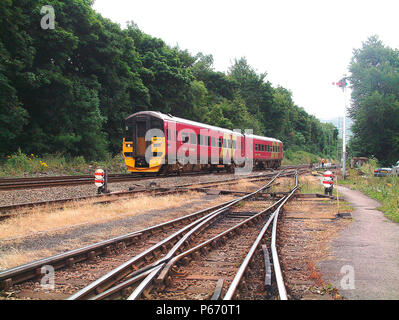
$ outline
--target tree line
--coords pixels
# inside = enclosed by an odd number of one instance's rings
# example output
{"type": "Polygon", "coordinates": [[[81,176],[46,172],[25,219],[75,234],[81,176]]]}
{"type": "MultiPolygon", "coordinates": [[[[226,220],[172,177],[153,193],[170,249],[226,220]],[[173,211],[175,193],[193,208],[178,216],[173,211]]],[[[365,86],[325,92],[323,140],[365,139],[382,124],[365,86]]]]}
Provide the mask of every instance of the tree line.
{"type": "Polygon", "coordinates": [[[19,148],[27,153],[42,154],[59,152],[70,156],[82,155],[87,159],[101,158],[108,154],[120,153],[123,133],[122,120],[131,114],[143,110],[153,110],[230,129],[253,129],[255,134],[279,138],[290,150],[302,150],[323,156],[337,145],[338,131],[333,125],[323,123],[294,103],[291,92],[282,86],[274,87],[267,79],[267,74],[258,72],[250,66],[245,58],[236,59],[227,72],[216,71],[213,66],[213,57],[202,53],[194,54],[180,48],[169,46],[162,40],[145,33],[132,21],[123,29],[117,24],[103,17],[92,9],[93,0],[1,0],[0,8],[0,155],[4,156],[14,152],[19,148]],[[44,30],[41,25],[42,18],[41,7],[51,5],[55,12],[55,28],[44,30]]]}
{"type": "Polygon", "coordinates": [[[348,112],[354,122],[352,126],[353,137],[349,143],[351,154],[357,156],[376,157],[383,165],[391,165],[396,163],[399,159],[399,51],[384,45],[377,36],[373,36],[363,43],[362,48],[354,50],[353,56],[349,68],[351,75],[349,78],[352,89],[352,102],[348,112]]]}

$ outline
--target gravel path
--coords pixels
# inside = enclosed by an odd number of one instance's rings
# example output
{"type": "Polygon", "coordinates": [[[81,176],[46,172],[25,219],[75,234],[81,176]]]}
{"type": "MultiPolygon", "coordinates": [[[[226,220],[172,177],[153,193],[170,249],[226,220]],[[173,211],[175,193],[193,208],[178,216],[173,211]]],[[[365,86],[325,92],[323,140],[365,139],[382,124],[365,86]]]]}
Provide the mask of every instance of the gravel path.
{"type": "Polygon", "coordinates": [[[339,289],[341,295],[349,299],[399,299],[399,224],[391,221],[385,217],[383,213],[375,209],[381,205],[376,201],[361,193],[344,187],[339,187],[339,190],[355,209],[352,214],[353,222],[339,236],[333,243],[330,260],[323,261],[320,266],[323,276],[334,280],[333,284],[339,289]]]}

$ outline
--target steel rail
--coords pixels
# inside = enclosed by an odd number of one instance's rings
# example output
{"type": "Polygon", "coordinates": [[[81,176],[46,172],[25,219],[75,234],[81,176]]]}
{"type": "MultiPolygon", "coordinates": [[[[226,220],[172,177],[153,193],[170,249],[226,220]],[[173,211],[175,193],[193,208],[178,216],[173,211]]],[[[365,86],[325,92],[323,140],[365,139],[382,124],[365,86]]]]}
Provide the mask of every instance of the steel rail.
{"type": "MultiPolygon", "coordinates": [[[[148,270],[148,268],[154,267],[172,258],[174,254],[178,251],[188,238],[189,237],[181,235],[186,233],[193,234],[193,229],[197,230],[201,228],[197,226],[199,225],[203,226],[212,221],[221,214],[227,211],[236,203],[251,196],[251,195],[246,195],[233,200],[228,204],[216,210],[178,231],[162,241],[154,245],[154,246],[114,269],[70,297],[69,300],[83,299],[92,297],[93,293],[96,295],[110,288],[115,283],[121,280],[127,276],[126,272],[132,264],[139,258],[146,256],[150,253],[163,246],[163,247],[168,243],[177,238],[178,242],[168,252],[165,257],[141,269],[134,272],[135,276],[148,270]]],[[[281,173],[280,171],[267,185],[268,186],[275,181],[281,173]]],[[[254,194],[265,189],[263,187],[253,193],[254,194]]]]}
{"type": "MultiPolygon", "coordinates": [[[[224,297],[224,300],[231,300],[233,297],[247,269],[252,258],[271,223],[273,220],[273,225],[272,236],[275,240],[276,232],[277,218],[280,210],[285,204],[293,195],[297,191],[298,187],[298,179],[296,174],[296,184],[290,193],[290,194],[281,199],[281,203],[278,207],[269,218],[260,232],[257,238],[254,242],[249,251],[247,255],[243,261],[232,282],[224,297]]],[[[284,297],[285,288],[279,264],[278,264],[277,268],[279,272],[277,271],[276,277],[278,284],[280,295],[280,297],[284,297]]],[[[278,257],[277,252],[275,249],[276,256],[273,256],[274,260],[277,256],[277,264],[278,262],[278,257]]],[[[274,243],[274,249],[275,247],[275,241],[274,243]]],[[[273,243],[272,246],[273,249],[273,243]]]]}
{"type": "MultiPolygon", "coordinates": [[[[249,179],[254,181],[258,181],[266,179],[271,177],[275,174],[269,173],[254,176],[220,180],[219,181],[203,182],[193,183],[174,186],[167,188],[134,189],[136,190],[122,191],[112,192],[108,194],[96,195],[63,199],[29,203],[12,205],[6,206],[0,206],[0,212],[6,212],[18,209],[29,208],[40,206],[58,204],[62,204],[75,201],[94,199],[105,197],[118,196],[128,195],[140,193],[153,193],[159,191],[172,190],[176,189],[181,190],[185,190],[184,189],[194,185],[215,184],[219,184],[232,182],[240,180],[245,180],[249,179]]],[[[2,219],[1,213],[0,215],[0,219],[2,219]]]]}
{"type": "MultiPolygon", "coordinates": [[[[233,184],[237,181],[240,180],[261,181],[274,175],[273,173],[266,173],[264,174],[247,177],[243,177],[210,182],[202,182],[187,184],[166,188],[161,188],[139,189],[133,190],[112,192],[108,194],[96,195],[80,197],[62,199],[37,202],[4,206],[0,206],[0,221],[13,217],[12,213],[7,213],[15,210],[31,208],[48,205],[64,204],[64,203],[81,201],[83,200],[98,199],[115,196],[133,195],[141,193],[151,193],[162,192],[154,195],[162,195],[168,192],[172,193],[181,191],[194,190],[196,189],[189,186],[197,185],[218,184],[233,184]]],[[[205,189],[213,187],[211,186],[205,186],[196,190],[206,192],[205,189]]],[[[280,177],[289,176],[293,173],[287,172],[280,177]]]]}
{"type": "MultiPolygon", "coordinates": [[[[40,260],[0,272],[0,288],[5,287],[35,278],[40,277],[40,270],[42,266],[51,264],[56,270],[67,266],[71,263],[73,264],[79,262],[101,255],[107,255],[111,247],[120,244],[128,245],[134,243],[143,235],[165,228],[171,225],[193,219],[212,210],[225,206],[234,201],[232,200],[222,204],[193,213],[183,217],[142,230],[100,242],[81,248],[73,250],[40,260]]],[[[269,184],[270,184],[279,176],[283,176],[282,172],[279,173],[269,184]]],[[[263,179],[268,177],[271,175],[262,175],[263,179]]],[[[247,177],[248,178],[259,178],[259,176],[247,177]]],[[[217,183],[221,181],[216,181],[213,183],[217,183]]]]}
{"type": "MultiPolygon", "coordinates": [[[[154,279],[157,283],[164,282],[166,277],[170,269],[176,262],[185,257],[191,255],[195,252],[208,245],[220,240],[224,237],[247,224],[260,218],[260,216],[272,210],[281,201],[281,199],[265,210],[249,218],[214,237],[200,244],[193,248],[189,249],[178,255],[170,259],[167,257],[165,257],[157,262],[162,263],[163,269],[159,269],[156,267],[152,267],[151,271],[162,271],[158,278],[154,279]],[[168,258],[169,262],[166,264],[168,258]]],[[[104,292],[91,299],[93,300],[98,300],[103,299],[111,295],[116,293],[142,279],[143,272],[140,276],[135,274],[133,277],[116,286],[111,288],[104,292]]],[[[146,271],[145,275],[149,277],[144,280],[147,285],[141,285],[137,290],[141,292],[149,285],[152,280],[160,272],[154,272],[150,277],[149,275],[150,271],[146,271]]],[[[137,297],[134,298],[131,294],[130,299],[136,299],[137,297]]],[[[194,233],[199,233],[197,229],[194,233]]],[[[157,263],[152,264],[156,265],[157,263]]]]}
{"type": "MultiPolygon", "coordinates": [[[[247,199],[254,196],[258,193],[269,187],[280,175],[281,173],[280,171],[268,184],[260,188],[252,193],[248,195],[243,196],[237,199],[232,203],[224,210],[209,217],[203,221],[187,233],[169,252],[165,258],[168,260],[172,259],[175,254],[176,254],[177,250],[181,248],[183,244],[187,242],[187,241],[192,235],[197,233],[210,224],[216,218],[220,215],[220,213],[224,212],[233,206],[237,203],[247,199]]],[[[143,280],[141,284],[138,286],[128,298],[128,300],[135,300],[139,298],[143,292],[154,280],[157,275],[161,272],[164,267],[168,267],[167,261],[163,261],[159,266],[159,268],[157,268],[143,280]]]]}
{"type": "MultiPolygon", "coordinates": [[[[280,298],[280,300],[288,300],[287,294],[285,286],[280,265],[278,255],[276,244],[277,226],[279,214],[281,209],[286,201],[277,209],[274,219],[273,224],[272,234],[271,247],[273,263],[275,274],[278,289],[280,298]]],[[[297,191],[298,187],[298,175],[296,175],[296,185],[291,194],[287,196],[287,200],[292,197],[293,194],[297,191]]]]}
{"type": "MultiPolygon", "coordinates": [[[[27,178],[0,178],[0,190],[10,190],[34,188],[40,188],[56,186],[63,186],[87,184],[93,183],[94,178],[94,174],[92,175],[68,176],[35,177],[27,178]]],[[[152,179],[157,178],[177,177],[184,176],[196,176],[211,174],[224,174],[228,172],[197,171],[199,172],[182,172],[180,175],[176,173],[167,175],[161,175],[158,173],[138,173],[137,175],[133,174],[109,174],[109,183],[152,179]]],[[[296,169],[308,167],[310,165],[299,165],[297,166],[281,166],[281,170],[292,169],[296,169]]]]}
{"type": "MultiPolygon", "coordinates": [[[[107,289],[110,287],[116,282],[127,276],[134,265],[150,254],[153,254],[157,250],[161,250],[161,248],[167,245],[174,240],[181,238],[185,233],[190,231],[194,227],[210,217],[212,217],[223,212],[230,207],[231,203],[233,203],[237,200],[232,200],[232,202],[200,218],[179,230],[163,240],[154,245],[150,248],[134,257],[111,271],[71,296],[67,300],[73,300],[82,299],[96,292],[97,295],[99,290],[107,289]]],[[[155,263],[157,264],[162,263],[163,258],[155,263]]],[[[150,266],[154,266],[153,262],[150,266]]]]}
{"type": "Polygon", "coordinates": [[[224,300],[231,300],[233,297],[243,277],[254,254],[269,226],[273,220],[275,215],[276,210],[269,218],[260,232],[258,236],[241,265],[223,299],[224,300]]]}
{"type": "Polygon", "coordinates": [[[247,225],[251,222],[255,222],[263,215],[276,208],[283,199],[281,199],[276,202],[266,209],[248,218],[234,226],[211,238],[186,251],[175,257],[169,261],[167,266],[162,270],[161,275],[157,279],[158,284],[165,281],[168,274],[173,266],[180,260],[192,254],[201,249],[211,245],[226,236],[237,230],[237,231],[241,228],[247,225]]]}
{"type": "MultiPolygon", "coordinates": [[[[0,179],[0,190],[13,190],[20,189],[39,188],[59,186],[67,186],[87,184],[93,183],[94,179],[94,173],[93,175],[73,176],[40,177],[36,178],[10,178],[0,179]]],[[[108,177],[108,183],[148,180],[149,179],[155,179],[171,177],[190,176],[198,176],[210,174],[210,172],[183,172],[180,176],[176,174],[164,176],[156,173],[152,174],[140,174],[136,175],[132,174],[110,174],[108,177]]],[[[220,173],[212,173],[215,174],[225,174],[225,172],[220,173]]]]}
{"type": "Polygon", "coordinates": [[[4,287],[4,282],[7,281],[8,285],[17,284],[30,279],[35,278],[40,274],[40,268],[46,265],[52,265],[56,271],[57,270],[66,266],[67,264],[67,260],[73,259],[74,263],[80,262],[89,259],[88,254],[92,252],[96,255],[105,255],[111,246],[116,246],[120,243],[124,243],[125,245],[132,244],[142,236],[147,234],[151,234],[158,231],[180,223],[185,223],[186,220],[190,221],[211,211],[211,212],[228,204],[234,200],[230,200],[221,204],[192,213],[182,217],[141,230],[106,240],[97,243],[73,250],[59,254],[46,258],[0,272],[0,287],[4,287]]]}

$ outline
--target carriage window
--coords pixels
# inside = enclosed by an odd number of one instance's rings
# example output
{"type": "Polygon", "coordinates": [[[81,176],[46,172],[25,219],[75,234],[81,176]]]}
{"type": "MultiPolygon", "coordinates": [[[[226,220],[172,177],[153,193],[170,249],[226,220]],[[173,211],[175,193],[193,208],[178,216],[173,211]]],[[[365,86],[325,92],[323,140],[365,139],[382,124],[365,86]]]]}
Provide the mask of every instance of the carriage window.
{"type": "Polygon", "coordinates": [[[196,145],[197,144],[196,139],[196,135],[193,133],[191,133],[190,136],[190,143],[196,145]]]}
{"type": "Polygon", "coordinates": [[[226,148],[227,147],[227,143],[226,139],[223,139],[223,147],[226,148]]]}
{"type": "Polygon", "coordinates": [[[220,149],[222,146],[222,138],[218,138],[218,143],[220,149]]]}
{"type": "Polygon", "coordinates": [[[228,140],[228,148],[232,148],[232,140],[228,140]]]}
{"type": "Polygon", "coordinates": [[[167,140],[172,141],[174,141],[174,135],[171,129],[167,129],[167,140]]]}
{"type": "Polygon", "coordinates": [[[216,141],[215,137],[211,137],[211,145],[212,147],[216,147],[216,141]]]}
{"type": "Polygon", "coordinates": [[[232,144],[233,149],[236,149],[236,140],[234,140],[233,139],[232,144]]]}
{"type": "Polygon", "coordinates": [[[259,144],[255,144],[255,151],[258,151],[259,150],[258,145],[259,144]]]}
{"type": "Polygon", "coordinates": [[[199,133],[198,136],[198,145],[202,145],[203,143],[202,144],[203,139],[202,141],[203,137],[203,135],[202,137],[199,133]]]}
{"type": "Polygon", "coordinates": [[[189,142],[189,138],[188,133],[183,132],[182,134],[182,138],[181,139],[182,143],[187,143],[189,142]]]}

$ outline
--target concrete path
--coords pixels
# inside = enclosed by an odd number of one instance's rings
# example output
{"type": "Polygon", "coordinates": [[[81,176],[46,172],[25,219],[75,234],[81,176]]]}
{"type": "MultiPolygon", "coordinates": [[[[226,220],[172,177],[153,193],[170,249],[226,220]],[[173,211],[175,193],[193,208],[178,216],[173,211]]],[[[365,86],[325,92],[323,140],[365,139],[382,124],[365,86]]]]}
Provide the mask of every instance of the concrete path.
{"type": "Polygon", "coordinates": [[[346,229],[341,232],[333,243],[330,257],[319,265],[324,278],[329,280],[339,291],[341,295],[348,299],[399,299],[399,224],[386,219],[383,213],[377,210],[379,203],[358,191],[354,191],[344,187],[339,187],[338,191],[343,194],[346,201],[350,202],[354,210],[352,216],[354,220],[346,229]]]}

